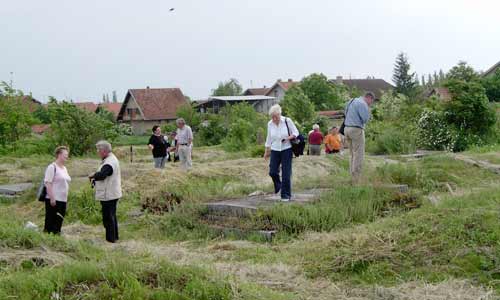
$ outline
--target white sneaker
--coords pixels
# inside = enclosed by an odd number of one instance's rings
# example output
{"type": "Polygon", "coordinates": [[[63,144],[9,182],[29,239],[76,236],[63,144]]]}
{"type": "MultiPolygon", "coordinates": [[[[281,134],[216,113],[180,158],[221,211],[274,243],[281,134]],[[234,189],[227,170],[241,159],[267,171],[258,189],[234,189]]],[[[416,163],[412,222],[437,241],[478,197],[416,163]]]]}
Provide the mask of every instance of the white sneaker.
{"type": "Polygon", "coordinates": [[[288,202],[291,200],[288,198],[281,198],[281,200],[279,201],[284,202],[288,202]]]}

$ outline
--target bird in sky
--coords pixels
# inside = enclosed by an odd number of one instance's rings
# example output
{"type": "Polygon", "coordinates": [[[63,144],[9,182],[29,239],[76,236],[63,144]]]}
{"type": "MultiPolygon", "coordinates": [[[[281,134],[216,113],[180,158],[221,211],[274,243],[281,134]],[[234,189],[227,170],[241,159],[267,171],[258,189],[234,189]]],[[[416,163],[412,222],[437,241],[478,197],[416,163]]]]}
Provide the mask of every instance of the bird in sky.
{"type": "Polygon", "coordinates": [[[175,8],[170,8],[169,11],[171,12],[175,10],[175,8]]]}

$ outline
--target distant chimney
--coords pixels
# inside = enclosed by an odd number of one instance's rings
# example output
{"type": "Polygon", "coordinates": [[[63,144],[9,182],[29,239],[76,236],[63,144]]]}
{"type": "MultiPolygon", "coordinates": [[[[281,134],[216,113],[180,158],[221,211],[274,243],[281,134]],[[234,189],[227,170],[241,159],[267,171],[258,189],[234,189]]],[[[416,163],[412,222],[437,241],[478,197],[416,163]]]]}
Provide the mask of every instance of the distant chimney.
{"type": "Polygon", "coordinates": [[[336,79],[336,83],[338,84],[342,84],[343,82],[343,77],[341,76],[337,76],[336,79]]]}
{"type": "Polygon", "coordinates": [[[276,81],[280,82],[283,80],[279,79],[276,81]]]}
{"type": "Polygon", "coordinates": [[[147,85],[146,89],[150,89],[149,85],[148,87],[147,85]]]}
{"type": "Polygon", "coordinates": [[[289,82],[293,82],[293,80],[289,78],[288,81],[289,82]]]}
{"type": "Polygon", "coordinates": [[[263,87],[264,89],[267,88],[265,84],[263,87]]]}

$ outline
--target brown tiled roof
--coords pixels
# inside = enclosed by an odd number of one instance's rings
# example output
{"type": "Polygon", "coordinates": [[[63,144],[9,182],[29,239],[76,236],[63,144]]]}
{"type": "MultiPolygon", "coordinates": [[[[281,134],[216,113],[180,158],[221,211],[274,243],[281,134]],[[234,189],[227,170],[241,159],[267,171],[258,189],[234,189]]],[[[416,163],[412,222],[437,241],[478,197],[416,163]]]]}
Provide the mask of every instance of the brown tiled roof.
{"type": "Polygon", "coordinates": [[[145,120],[162,120],[175,119],[177,109],[188,102],[179,88],[148,88],[144,89],[129,89],[117,119],[122,117],[130,97],[134,98],[145,120]]]}
{"type": "Polygon", "coordinates": [[[73,104],[79,108],[82,109],[86,110],[90,112],[95,112],[98,106],[95,103],[91,102],[74,102],[73,104]]]}
{"type": "Polygon", "coordinates": [[[448,88],[442,87],[437,87],[439,88],[434,88],[430,91],[428,93],[428,97],[435,96],[436,96],[440,99],[446,101],[451,100],[452,97],[450,92],[449,92],[448,88]]]}
{"type": "Polygon", "coordinates": [[[331,118],[343,118],[344,116],[344,111],[340,110],[336,110],[338,111],[319,111],[318,113],[319,115],[331,118]]]}
{"type": "Polygon", "coordinates": [[[265,88],[265,87],[263,88],[250,88],[246,90],[243,94],[244,96],[259,95],[266,95],[266,94],[269,90],[269,88],[265,88]]]}
{"type": "Polygon", "coordinates": [[[22,96],[22,97],[21,101],[26,104],[26,105],[31,113],[32,113],[37,110],[37,108],[41,106],[43,104],[37,100],[30,96],[22,96]]]}
{"type": "Polygon", "coordinates": [[[112,113],[114,115],[115,119],[118,115],[122,106],[122,103],[100,103],[97,107],[108,111],[112,113]]]}
{"type": "Polygon", "coordinates": [[[283,81],[279,80],[270,88],[268,90],[265,95],[268,96],[270,96],[271,91],[275,89],[278,86],[280,86],[285,92],[293,86],[300,83],[301,82],[296,81],[292,81],[290,78],[288,81],[283,81]]]}
{"type": "Polygon", "coordinates": [[[46,132],[50,127],[50,125],[46,124],[38,124],[40,125],[35,125],[31,126],[31,128],[32,132],[38,134],[42,134],[46,132]]]}
{"type": "MultiPolygon", "coordinates": [[[[374,93],[377,99],[381,99],[382,93],[394,89],[394,86],[382,79],[343,79],[341,83],[351,88],[355,88],[363,92],[370,91],[374,93]]],[[[330,81],[334,83],[338,83],[335,79],[330,81]]]]}

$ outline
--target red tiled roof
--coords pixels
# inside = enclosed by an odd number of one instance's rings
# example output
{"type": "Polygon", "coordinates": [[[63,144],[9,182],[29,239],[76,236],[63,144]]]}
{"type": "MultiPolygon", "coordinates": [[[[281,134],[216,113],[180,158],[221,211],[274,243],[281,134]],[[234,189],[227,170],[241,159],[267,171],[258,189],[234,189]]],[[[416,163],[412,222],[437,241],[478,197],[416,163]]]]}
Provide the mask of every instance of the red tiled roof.
{"type": "Polygon", "coordinates": [[[250,88],[246,90],[243,94],[244,96],[257,95],[266,95],[266,94],[269,90],[269,88],[265,88],[265,87],[263,88],[250,88]]]}
{"type": "Polygon", "coordinates": [[[31,126],[31,129],[33,133],[38,134],[42,134],[46,132],[50,127],[50,125],[46,124],[38,124],[40,125],[35,125],[31,126]]]}
{"type": "Polygon", "coordinates": [[[177,109],[188,102],[179,88],[148,88],[144,89],[130,89],[127,94],[118,116],[118,120],[123,116],[125,109],[130,98],[133,97],[138,105],[145,120],[158,120],[175,119],[177,109]]]}
{"type": "Polygon", "coordinates": [[[428,97],[435,96],[437,96],[439,99],[444,100],[446,101],[451,100],[452,96],[448,89],[449,88],[441,87],[436,87],[438,88],[434,88],[428,93],[428,97]]]}
{"type": "Polygon", "coordinates": [[[91,112],[95,112],[98,106],[95,103],[91,102],[74,102],[73,104],[77,107],[81,109],[87,110],[87,111],[91,112]]]}
{"type": "Polygon", "coordinates": [[[319,111],[318,113],[319,115],[329,117],[344,116],[344,112],[341,110],[337,110],[339,111],[319,111]]]}
{"type": "Polygon", "coordinates": [[[100,103],[97,108],[101,108],[110,112],[114,115],[115,119],[117,117],[119,113],[122,106],[122,103],[100,103]]]}

